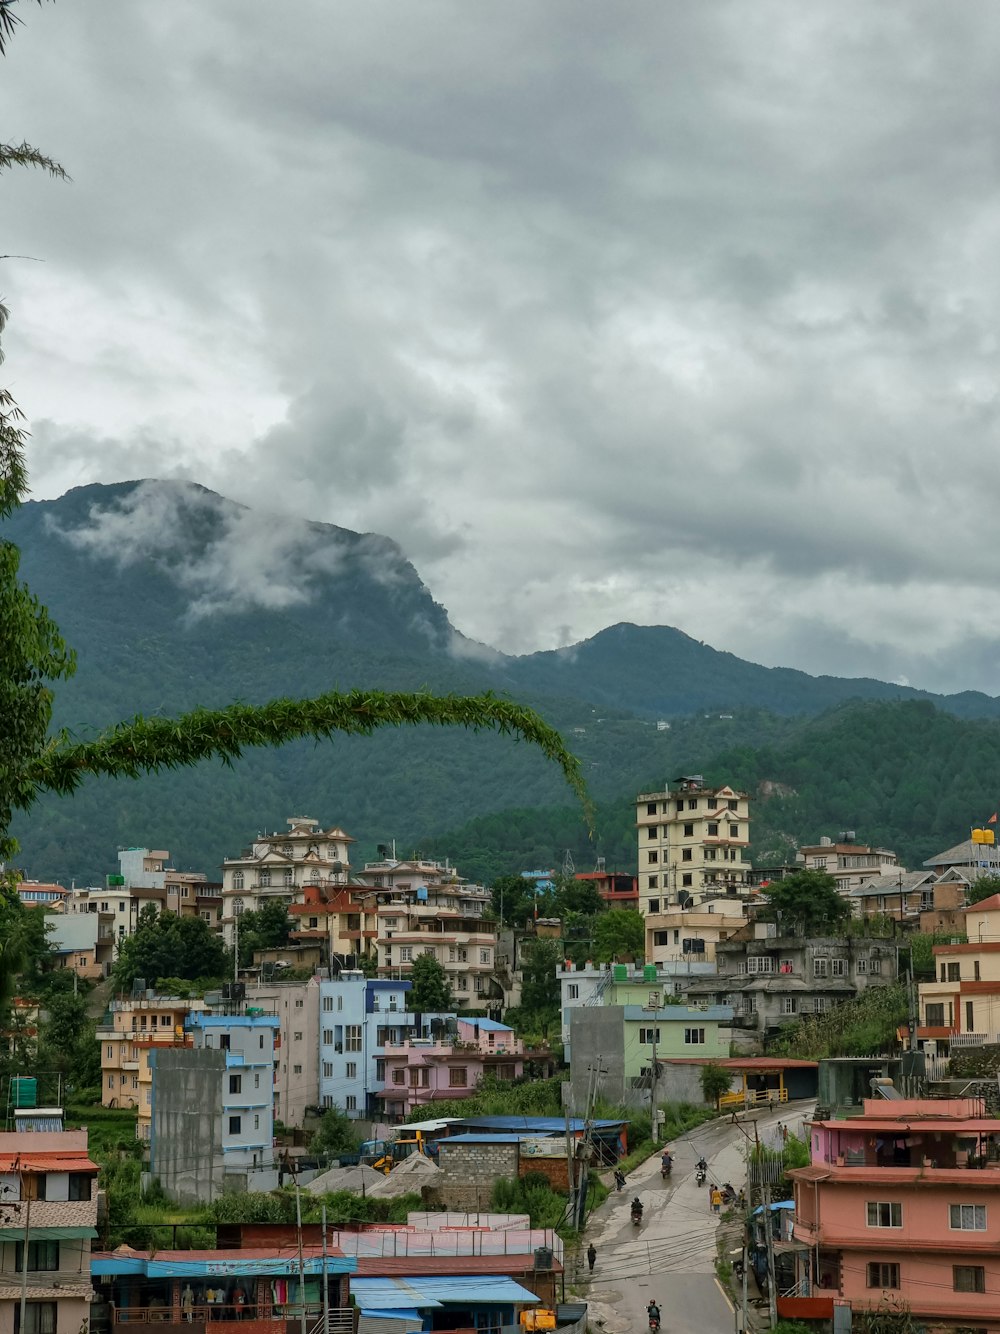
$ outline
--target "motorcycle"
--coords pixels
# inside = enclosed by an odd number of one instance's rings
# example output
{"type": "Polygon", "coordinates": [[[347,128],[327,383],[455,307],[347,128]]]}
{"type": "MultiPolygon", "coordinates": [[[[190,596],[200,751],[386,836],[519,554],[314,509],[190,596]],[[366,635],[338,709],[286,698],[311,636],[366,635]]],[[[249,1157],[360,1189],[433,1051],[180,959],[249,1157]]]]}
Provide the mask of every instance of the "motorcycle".
{"type": "Polygon", "coordinates": [[[696,1185],[700,1187],[705,1186],[707,1178],[707,1173],[704,1168],[698,1167],[696,1173],[696,1185]]]}
{"type": "Polygon", "coordinates": [[[641,1225],[643,1213],[642,1209],[633,1208],[631,1212],[631,1219],[632,1223],[635,1227],[639,1227],[641,1225]]]}
{"type": "Polygon", "coordinates": [[[660,1315],[650,1312],[648,1318],[649,1329],[652,1334],[658,1334],[661,1324],[660,1315]]]}
{"type": "Polygon", "coordinates": [[[669,1158],[664,1158],[661,1163],[661,1177],[664,1179],[668,1178],[671,1174],[672,1170],[672,1160],[669,1158]]]}
{"type": "Polygon", "coordinates": [[[721,1189],[724,1204],[729,1205],[735,1202],[737,1198],[736,1192],[730,1183],[724,1183],[721,1189]]]}

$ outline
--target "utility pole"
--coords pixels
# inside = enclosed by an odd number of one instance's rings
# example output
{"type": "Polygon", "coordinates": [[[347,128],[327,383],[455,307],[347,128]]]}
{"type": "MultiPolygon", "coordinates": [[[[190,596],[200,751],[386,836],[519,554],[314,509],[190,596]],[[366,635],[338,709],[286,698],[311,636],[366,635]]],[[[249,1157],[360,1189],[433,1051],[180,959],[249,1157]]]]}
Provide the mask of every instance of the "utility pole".
{"type": "Polygon", "coordinates": [[[575,1226],[575,1222],[577,1215],[575,1173],[575,1162],[573,1148],[573,1141],[570,1128],[570,1106],[568,1102],[564,1110],[568,1191],[568,1213],[575,1226]]]}
{"type": "Polygon", "coordinates": [[[305,1282],[300,1191],[297,1170],[295,1176],[296,1212],[297,1244],[297,1251],[299,1286],[300,1318],[300,1326],[301,1334],[307,1334],[307,1323],[305,1289],[305,1282]]]}
{"type": "Polygon", "coordinates": [[[322,1292],[324,1328],[324,1334],[329,1334],[330,1318],[330,1308],[328,1286],[328,1257],[327,1234],[327,1212],[326,1207],[324,1203],[321,1213],[322,1235],[322,1292]]]}

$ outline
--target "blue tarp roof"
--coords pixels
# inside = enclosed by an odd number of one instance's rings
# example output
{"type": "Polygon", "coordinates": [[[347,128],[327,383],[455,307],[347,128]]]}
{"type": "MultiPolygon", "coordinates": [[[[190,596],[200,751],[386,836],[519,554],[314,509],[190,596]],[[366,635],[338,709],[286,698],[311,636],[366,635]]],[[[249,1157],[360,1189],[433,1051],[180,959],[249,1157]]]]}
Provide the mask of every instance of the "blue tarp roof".
{"type": "MultiPolygon", "coordinates": [[[[787,1201],[773,1202],[769,1207],[771,1211],[785,1210],[794,1208],[794,1200],[785,1200],[787,1201]]],[[[760,1214],[763,1210],[765,1206],[761,1205],[753,1210],[754,1215],[760,1214]]]]}
{"type": "Polygon", "coordinates": [[[351,1293],[364,1314],[376,1311],[395,1314],[439,1308],[449,1304],[470,1305],[522,1304],[539,1305],[538,1297],[508,1277],[500,1275],[376,1277],[351,1278],[351,1293]]]}
{"type": "Polygon", "coordinates": [[[457,1135],[451,1135],[440,1141],[439,1145],[447,1146],[454,1143],[506,1143],[510,1142],[519,1143],[523,1140],[532,1137],[524,1133],[504,1132],[468,1132],[457,1135]]]}
{"type": "Polygon", "coordinates": [[[485,1032],[494,1031],[513,1032],[512,1028],[497,1021],[486,1018],[476,1018],[459,1015],[457,1017],[462,1023],[474,1024],[478,1026],[480,1030],[485,1032]]]}
{"type": "MultiPolygon", "coordinates": [[[[563,1133],[565,1129],[565,1119],[557,1116],[535,1116],[485,1115],[457,1118],[453,1125],[482,1130],[513,1131],[540,1134],[552,1134],[563,1133]]],[[[629,1123],[622,1120],[594,1120],[593,1125],[594,1129],[616,1129],[629,1123]]],[[[580,1132],[585,1128],[585,1122],[579,1118],[570,1118],[570,1131],[580,1132]]]]}

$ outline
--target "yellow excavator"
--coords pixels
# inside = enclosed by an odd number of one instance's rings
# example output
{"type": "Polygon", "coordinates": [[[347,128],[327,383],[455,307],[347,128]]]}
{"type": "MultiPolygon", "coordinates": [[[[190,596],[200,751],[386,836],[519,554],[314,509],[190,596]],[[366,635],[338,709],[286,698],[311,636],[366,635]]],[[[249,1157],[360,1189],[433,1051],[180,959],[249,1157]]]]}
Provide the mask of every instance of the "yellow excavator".
{"type": "MultiPolygon", "coordinates": [[[[410,1136],[403,1136],[389,1140],[375,1140],[363,1142],[356,1160],[388,1175],[393,1167],[414,1153],[433,1159],[437,1154],[435,1145],[428,1144],[422,1132],[418,1130],[410,1136]]],[[[346,1165],[342,1156],[340,1165],[346,1165]]]]}

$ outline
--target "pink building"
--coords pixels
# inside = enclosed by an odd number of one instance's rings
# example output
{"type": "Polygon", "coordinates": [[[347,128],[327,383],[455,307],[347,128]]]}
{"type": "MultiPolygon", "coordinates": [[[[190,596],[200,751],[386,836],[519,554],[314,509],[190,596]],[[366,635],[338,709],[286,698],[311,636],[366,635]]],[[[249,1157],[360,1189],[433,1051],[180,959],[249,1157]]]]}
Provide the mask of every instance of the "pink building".
{"type": "Polygon", "coordinates": [[[799,1245],[796,1296],[779,1300],[779,1314],[793,1318],[830,1315],[833,1298],[848,1299],[855,1310],[878,1306],[885,1298],[906,1302],[916,1320],[935,1330],[969,1328],[1000,1334],[1000,1121],[986,1116],[979,1099],[867,1099],[861,1116],[839,1121],[816,1121],[811,1126],[811,1165],[788,1173],[794,1181],[795,1210],[794,1239],[799,1245]]]}
{"type": "Polygon", "coordinates": [[[377,1095],[383,1102],[387,1119],[403,1118],[413,1108],[439,1100],[470,1096],[485,1073],[504,1080],[514,1080],[523,1074],[524,1045],[510,1028],[492,1020],[459,1018],[455,1037],[412,1039],[385,1047],[385,1081],[383,1090],[377,1095]]]}

